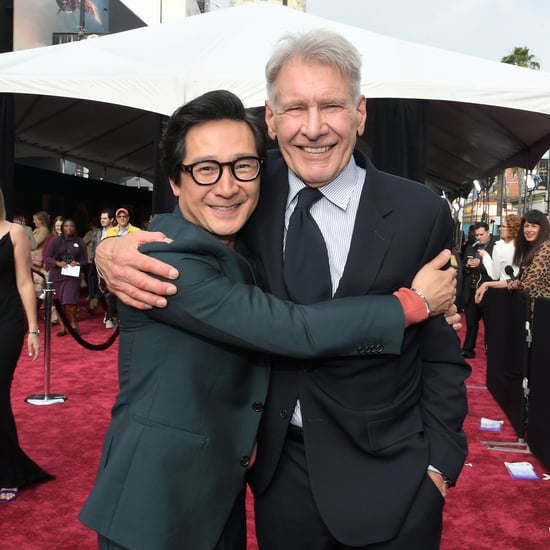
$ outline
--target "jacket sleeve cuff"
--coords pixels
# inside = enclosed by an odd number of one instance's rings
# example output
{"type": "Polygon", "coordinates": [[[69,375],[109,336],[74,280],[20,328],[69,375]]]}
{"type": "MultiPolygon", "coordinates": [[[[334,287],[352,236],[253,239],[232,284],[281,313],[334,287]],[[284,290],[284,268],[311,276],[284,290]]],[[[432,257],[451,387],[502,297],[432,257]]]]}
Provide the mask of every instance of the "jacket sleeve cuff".
{"type": "Polygon", "coordinates": [[[393,293],[397,297],[401,304],[404,313],[405,323],[405,329],[412,325],[425,321],[428,317],[428,313],[425,302],[420,295],[409,289],[403,287],[393,293]]]}

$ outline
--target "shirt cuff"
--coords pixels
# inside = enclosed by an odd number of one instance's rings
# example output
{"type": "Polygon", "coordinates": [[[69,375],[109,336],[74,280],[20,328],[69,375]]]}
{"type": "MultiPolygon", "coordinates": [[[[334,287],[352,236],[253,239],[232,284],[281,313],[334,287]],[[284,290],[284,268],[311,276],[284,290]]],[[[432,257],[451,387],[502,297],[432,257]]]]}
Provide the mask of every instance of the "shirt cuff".
{"type": "Polygon", "coordinates": [[[401,304],[404,313],[405,323],[405,329],[412,325],[425,321],[428,317],[428,312],[424,300],[415,292],[407,288],[403,287],[393,293],[397,297],[401,304]]]}

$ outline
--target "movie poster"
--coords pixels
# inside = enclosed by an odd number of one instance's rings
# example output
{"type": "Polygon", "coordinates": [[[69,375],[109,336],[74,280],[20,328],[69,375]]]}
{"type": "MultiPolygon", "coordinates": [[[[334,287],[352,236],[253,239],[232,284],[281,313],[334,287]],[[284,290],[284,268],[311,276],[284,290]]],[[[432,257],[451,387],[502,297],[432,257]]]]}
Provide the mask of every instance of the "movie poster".
{"type": "Polygon", "coordinates": [[[13,34],[14,50],[18,50],[46,46],[56,43],[55,33],[65,33],[77,35],[80,29],[81,17],[80,7],[84,7],[84,35],[109,33],[109,0],[14,0],[14,29],[13,34]]]}

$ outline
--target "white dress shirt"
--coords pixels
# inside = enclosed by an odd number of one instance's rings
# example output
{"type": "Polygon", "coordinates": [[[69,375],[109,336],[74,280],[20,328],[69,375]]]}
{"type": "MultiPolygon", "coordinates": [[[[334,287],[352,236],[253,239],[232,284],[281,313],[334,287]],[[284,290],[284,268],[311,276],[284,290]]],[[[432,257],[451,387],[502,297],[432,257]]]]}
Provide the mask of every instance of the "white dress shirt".
{"type": "MultiPolygon", "coordinates": [[[[366,170],[358,166],[352,158],[345,169],[332,181],[319,189],[323,195],[321,199],[311,206],[310,211],[322,234],[327,248],[332,286],[332,294],[336,293],[347,260],[360,199],[366,174],[366,170]]],[[[297,203],[297,195],[301,189],[305,187],[305,183],[289,170],[289,190],[285,215],[285,226],[284,239],[285,243],[290,218],[297,203]]],[[[293,425],[302,426],[300,403],[298,399],[291,421],[293,425]]]]}

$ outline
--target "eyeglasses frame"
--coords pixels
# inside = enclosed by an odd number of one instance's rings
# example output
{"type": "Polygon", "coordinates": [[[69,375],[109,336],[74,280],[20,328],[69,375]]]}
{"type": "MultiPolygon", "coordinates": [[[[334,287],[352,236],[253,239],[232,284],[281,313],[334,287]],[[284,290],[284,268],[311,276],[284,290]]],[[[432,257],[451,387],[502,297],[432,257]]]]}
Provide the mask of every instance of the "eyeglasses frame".
{"type": "Polygon", "coordinates": [[[196,184],[202,186],[208,186],[215,185],[222,177],[224,167],[229,165],[232,176],[240,182],[249,182],[254,180],[261,174],[265,158],[249,155],[236,158],[232,161],[222,162],[212,159],[200,161],[186,165],[182,163],[178,165],[181,170],[188,173],[196,184]],[[194,167],[205,162],[211,162],[219,166],[219,170],[218,177],[212,183],[204,183],[197,181],[193,172],[194,167]],[[258,161],[258,170],[254,177],[247,179],[243,179],[235,173],[235,164],[244,159],[252,159],[258,161]]]}

